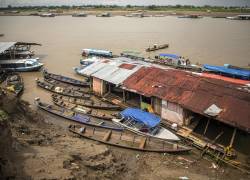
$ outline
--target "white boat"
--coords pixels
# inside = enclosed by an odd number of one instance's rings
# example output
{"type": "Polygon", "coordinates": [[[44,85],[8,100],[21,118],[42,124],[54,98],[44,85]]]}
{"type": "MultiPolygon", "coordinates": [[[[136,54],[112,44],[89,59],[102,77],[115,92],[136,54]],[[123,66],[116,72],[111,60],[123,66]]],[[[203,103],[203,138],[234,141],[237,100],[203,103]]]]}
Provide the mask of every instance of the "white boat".
{"type": "Polygon", "coordinates": [[[142,111],[142,110],[135,108],[128,108],[121,112],[121,114],[122,118],[118,119],[112,119],[112,121],[116,124],[121,126],[127,129],[128,130],[140,135],[147,136],[164,140],[171,141],[178,141],[180,140],[178,136],[173,133],[165,128],[164,128],[158,124],[160,124],[160,119],[156,116],[150,113],[142,111]]]}
{"type": "Polygon", "coordinates": [[[11,71],[22,72],[34,71],[38,71],[43,65],[42,63],[38,62],[38,58],[34,59],[24,59],[8,60],[0,60],[0,68],[11,71]]]}

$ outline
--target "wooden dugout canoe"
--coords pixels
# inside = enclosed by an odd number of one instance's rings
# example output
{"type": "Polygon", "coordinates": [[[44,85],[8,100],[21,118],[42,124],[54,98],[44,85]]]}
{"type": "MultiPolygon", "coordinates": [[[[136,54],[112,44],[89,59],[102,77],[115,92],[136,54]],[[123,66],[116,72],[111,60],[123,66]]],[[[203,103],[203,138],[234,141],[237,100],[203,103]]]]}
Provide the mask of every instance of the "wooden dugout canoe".
{"type": "Polygon", "coordinates": [[[152,152],[165,153],[176,153],[187,152],[191,150],[192,149],[176,143],[172,143],[167,141],[163,141],[153,138],[147,138],[143,136],[136,135],[129,133],[114,131],[105,129],[89,127],[84,126],[80,127],[77,127],[73,125],[69,125],[69,131],[82,137],[85,138],[100,142],[105,144],[133,150],[152,152]]]}

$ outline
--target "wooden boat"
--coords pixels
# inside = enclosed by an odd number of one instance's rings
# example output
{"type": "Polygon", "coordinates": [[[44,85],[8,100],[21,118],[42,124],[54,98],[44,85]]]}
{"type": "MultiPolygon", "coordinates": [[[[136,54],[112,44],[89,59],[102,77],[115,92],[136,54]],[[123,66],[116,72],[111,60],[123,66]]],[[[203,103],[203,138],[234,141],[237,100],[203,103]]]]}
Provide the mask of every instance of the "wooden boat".
{"type": "Polygon", "coordinates": [[[22,77],[17,73],[12,73],[8,75],[6,79],[6,83],[5,88],[6,89],[11,92],[15,94],[16,96],[20,95],[20,94],[23,90],[24,89],[24,85],[22,77]]]}
{"type": "Polygon", "coordinates": [[[49,84],[51,83],[41,81],[38,79],[36,79],[36,82],[38,86],[51,92],[66,96],[78,98],[85,99],[90,99],[90,94],[85,93],[74,90],[71,88],[65,88],[61,86],[57,85],[49,84]]]}
{"type": "Polygon", "coordinates": [[[126,109],[120,113],[121,117],[120,119],[112,119],[112,121],[116,124],[125,128],[130,131],[143,136],[147,136],[159,139],[171,141],[178,141],[180,140],[178,136],[177,136],[173,133],[160,125],[160,119],[159,117],[155,115],[141,110],[142,109],[132,108],[128,108],[126,109]]]}
{"type": "Polygon", "coordinates": [[[88,108],[87,110],[86,107],[63,101],[62,99],[52,98],[55,105],[59,106],[60,107],[69,109],[75,112],[87,115],[93,117],[111,121],[114,117],[110,115],[100,112],[96,111],[98,110],[93,110],[88,108]]]}
{"type": "Polygon", "coordinates": [[[97,128],[82,126],[78,127],[74,125],[70,125],[69,127],[69,131],[80,136],[81,137],[89,139],[100,142],[105,144],[119,147],[128,149],[148,152],[169,153],[176,153],[187,152],[191,150],[191,148],[183,146],[183,145],[166,141],[164,141],[157,139],[153,139],[138,135],[135,135],[131,133],[119,132],[101,128],[97,128]]]}
{"type": "Polygon", "coordinates": [[[91,89],[77,86],[71,86],[67,84],[63,84],[62,82],[49,78],[44,78],[44,81],[56,86],[66,87],[72,89],[70,90],[77,91],[83,93],[88,93],[91,91],[89,90],[91,89]]]}
{"type": "Polygon", "coordinates": [[[50,78],[55,80],[60,81],[64,83],[70,84],[76,86],[89,87],[90,85],[90,83],[86,81],[82,81],[71,78],[64,76],[51,73],[50,73],[45,70],[43,72],[44,78],[50,78]]]}
{"type": "Polygon", "coordinates": [[[0,37],[3,37],[4,35],[5,34],[0,34],[0,37]]]}
{"type": "Polygon", "coordinates": [[[121,109],[120,106],[115,105],[107,103],[101,102],[94,102],[90,100],[79,99],[77,98],[62,96],[55,94],[52,95],[52,96],[54,100],[59,100],[57,101],[61,100],[65,102],[68,102],[74,104],[83,106],[96,109],[111,110],[119,110],[121,109]]]}
{"type": "Polygon", "coordinates": [[[110,129],[118,131],[123,131],[123,128],[114,124],[111,122],[101,121],[103,120],[91,118],[88,116],[80,114],[68,109],[62,108],[56,106],[41,102],[39,98],[36,98],[35,100],[35,104],[41,109],[50,113],[64,118],[70,120],[83,124],[89,125],[91,126],[103,128],[110,129]]]}
{"type": "Polygon", "coordinates": [[[154,44],[156,45],[153,45],[153,47],[150,47],[146,49],[146,52],[154,51],[167,48],[169,47],[169,44],[158,45],[154,44]]]}

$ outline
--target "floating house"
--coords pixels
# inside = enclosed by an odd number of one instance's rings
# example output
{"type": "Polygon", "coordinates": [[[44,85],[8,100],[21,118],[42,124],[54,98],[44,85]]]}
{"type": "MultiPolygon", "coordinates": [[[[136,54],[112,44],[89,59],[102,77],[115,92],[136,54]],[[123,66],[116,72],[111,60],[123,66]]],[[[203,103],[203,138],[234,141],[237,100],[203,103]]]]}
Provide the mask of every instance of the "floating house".
{"type": "MultiPolygon", "coordinates": [[[[239,84],[234,78],[214,78],[202,73],[193,73],[165,67],[141,61],[132,60],[124,57],[117,58],[101,60],[90,65],[82,69],[82,73],[86,76],[90,77],[91,81],[91,87],[94,93],[118,104],[124,104],[125,107],[138,107],[158,115],[162,118],[162,122],[166,124],[177,124],[180,126],[192,126],[194,128],[198,126],[202,135],[210,135],[210,138],[214,138],[209,131],[214,131],[213,134],[220,133],[221,128],[229,127],[227,131],[221,140],[225,144],[229,144],[229,140],[233,143],[235,138],[238,138],[238,135],[235,136],[237,129],[241,135],[245,133],[244,137],[249,137],[250,129],[250,81],[242,80],[239,84]]],[[[249,150],[249,142],[245,138],[241,143],[249,150]]]]}

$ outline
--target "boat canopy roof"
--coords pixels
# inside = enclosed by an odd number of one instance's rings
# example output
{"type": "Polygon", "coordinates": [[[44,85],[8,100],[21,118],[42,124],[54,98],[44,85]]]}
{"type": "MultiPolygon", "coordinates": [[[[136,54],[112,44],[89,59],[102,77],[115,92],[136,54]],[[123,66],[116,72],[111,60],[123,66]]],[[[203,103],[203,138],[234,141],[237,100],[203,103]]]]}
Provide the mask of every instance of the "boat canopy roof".
{"type": "Polygon", "coordinates": [[[0,42],[0,54],[3,53],[10,48],[16,44],[16,42],[0,42]]]}
{"type": "Polygon", "coordinates": [[[221,73],[227,74],[229,75],[236,76],[243,79],[250,79],[250,71],[248,70],[244,70],[229,68],[222,66],[217,66],[205,64],[204,65],[203,67],[208,70],[221,73]]]}
{"type": "Polygon", "coordinates": [[[112,52],[110,51],[105,50],[91,49],[82,49],[83,52],[97,54],[101,54],[108,55],[108,56],[112,55],[112,52]]]}
{"type": "Polygon", "coordinates": [[[135,121],[140,122],[144,124],[150,128],[152,128],[156,126],[160,123],[160,118],[157,116],[151,113],[143,111],[143,110],[136,108],[128,108],[124,110],[120,113],[124,118],[130,118],[134,120],[135,121]]]}
{"type": "Polygon", "coordinates": [[[174,59],[179,59],[181,57],[179,55],[173,54],[168,54],[162,53],[158,56],[173,58],[174,59]]]}

